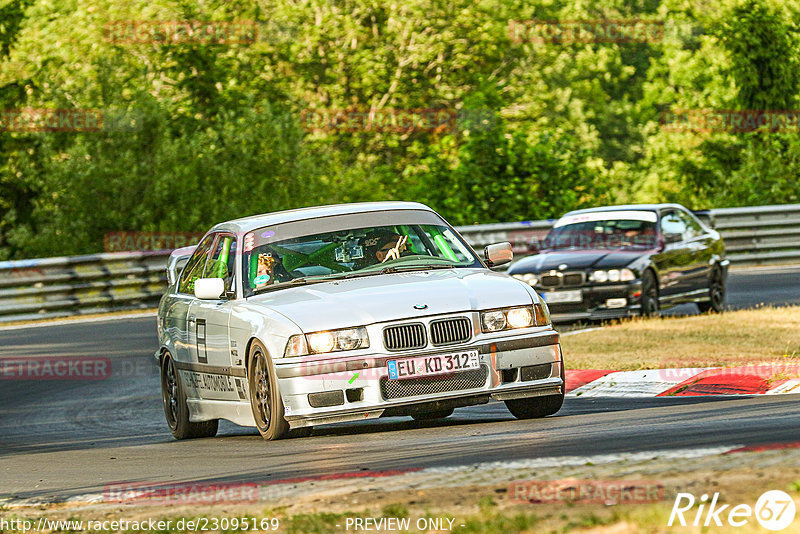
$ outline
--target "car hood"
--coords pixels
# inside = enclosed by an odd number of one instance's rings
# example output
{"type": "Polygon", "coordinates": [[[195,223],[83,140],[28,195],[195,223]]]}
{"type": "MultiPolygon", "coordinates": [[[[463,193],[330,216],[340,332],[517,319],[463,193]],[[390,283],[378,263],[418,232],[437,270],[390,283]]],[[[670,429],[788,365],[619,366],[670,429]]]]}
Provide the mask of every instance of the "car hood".
{"type": "Polygon", "coordinates": [[[268,307],[287,317],[306,332],[366,325],[381,322],[412,319],[425,316],[530,304],[533,299],[524,284],[503,274],[483,269],[454,269],[388,274],[320,283],[269,292],[249,298],[247,304],[268,307]],[[427,305],[426,309],[416,310],[414,305],[427,305]]]}
{"type": "Polygon", "coordinates": [[[538,273],[553,270],[558,270],[561,265],[568,266],[563,270],[582,270],[594,268],[603,269],[625,267],[643,256],[649,255],[652,251],[634,250],[620,250],[577,250],[544,252],[521,260],[513,265],[509,270],[509,274],[530,273],[538,273]]]}

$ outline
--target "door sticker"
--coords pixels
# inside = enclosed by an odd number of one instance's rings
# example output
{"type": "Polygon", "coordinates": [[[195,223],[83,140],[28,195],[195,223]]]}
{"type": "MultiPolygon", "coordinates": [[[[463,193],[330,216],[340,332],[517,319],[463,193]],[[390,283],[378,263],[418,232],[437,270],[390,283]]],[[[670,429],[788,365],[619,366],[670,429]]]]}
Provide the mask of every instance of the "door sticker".
{"type": "Polygon", "coordinates": [[[197,349],[198,363],[208,363],[207,347],[206,342],[206,319],[197,319],[196,324],[196,333],[197,349]]]}

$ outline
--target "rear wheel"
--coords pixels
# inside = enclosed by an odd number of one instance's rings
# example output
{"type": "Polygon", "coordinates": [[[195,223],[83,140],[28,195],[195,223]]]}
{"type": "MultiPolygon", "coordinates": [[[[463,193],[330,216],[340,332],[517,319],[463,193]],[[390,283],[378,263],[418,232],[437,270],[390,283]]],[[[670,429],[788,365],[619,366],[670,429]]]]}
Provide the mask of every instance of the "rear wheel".
{"type": "Polygon", "coordinates": [[[254,341],[251,347],[248,369],[248,378],[251,408],[258,429],[265,440],[275,440],[283,438],[288,434],[289,426],[284,417],[284,408],[277,381],[270,359],[265,348],[258,341],[254,341]]]}
{"type": "Polygon", "coordinates": [[[642,316],[650,317],[659,315],[659,310],[658,287],[655,275],[650,270],[646,270],[642,276],[641,312],[642,316]]]}
{"type": "Polygon", "coordinates": [[[161,372],[162,392],[162,399],[167,423],[174,437],[179,440],[196,438],[213,437],[218,433],[218,420],[195,423],[191,422],[184,389],[173,359],[170,353],[166,352],[162,358],[161,372]]]}
{"type": "Polygon", "coordinates": [[[414,420],[421,421],[425,421],[429,420],[442,419],[448,417],[453,414],[454,410],[455,409],[451,408],[421,413],[415,413],[411,415],[414,420]]]}
{"type": "Polygon", "coordinates": [[[720,313],[724,310],[725,296],[725,283],[721,268],[715,268],[712,272],[709,283],[709,300],[697,303],[699,309],[702,314],[711,311],[716,313],[720,313]]]}

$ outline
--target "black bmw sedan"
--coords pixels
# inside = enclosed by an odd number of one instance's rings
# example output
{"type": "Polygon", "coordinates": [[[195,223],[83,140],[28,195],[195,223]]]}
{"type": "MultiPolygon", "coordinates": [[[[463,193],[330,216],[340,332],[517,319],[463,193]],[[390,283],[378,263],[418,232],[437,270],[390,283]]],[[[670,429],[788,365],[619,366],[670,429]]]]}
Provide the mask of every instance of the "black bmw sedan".
{"type": "Polygon", "coordinates": [[[701,312],[723,311],[728,264],[724,243],[719,233],[702,222],[690,211],[678,204],[649,204],[595,208],[569,212],[557,221],[534,255],[522,259],[509,268],[507,273],[533,286],[546,299],[554,320],[603,319],[624,317],[634,315],[656,315],[662,309],[686,302],[696,302],[701,312]]]}

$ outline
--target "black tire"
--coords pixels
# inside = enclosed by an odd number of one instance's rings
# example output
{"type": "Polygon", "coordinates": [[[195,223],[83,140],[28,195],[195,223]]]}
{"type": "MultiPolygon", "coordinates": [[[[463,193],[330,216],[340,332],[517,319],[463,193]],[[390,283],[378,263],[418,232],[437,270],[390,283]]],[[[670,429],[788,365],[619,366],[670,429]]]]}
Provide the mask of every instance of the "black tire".
{"type": "Polygon", "coordinates": [[[435,411],[431,411],[423,413],[414,413],[410,416],[415,420],[420,421],[425,421],[446,418],[453,414],[454,410],[453,407],[449,409],[444,409],[435,411]]]}
{"type": "Polygon", "coordinates": [[[509,400],[505,401],[506,406],[513,416],[519,419],[527,419],[540,418],[552,415],[558,412],[562,407],[564,400],[564,394],[550,396],[527,398],[509,400]]]}
{"type": "Polygon", "coordinates": [[[195,423],[190,421],[185,391],[179,374],[174,364],[173,358],[169,352],[165,352],[162,358],[161,372],[162,398],[166,420],[173,436],[177,440],[214,437],[218,431],[218,420],[195,423]]]}
{"type": "Polygon", "coordinates": [[[258,429],[263,438],[269,441],[281,439],[289,433],[289,425],[284,416],[284,408],[273,366],[270,358],[264,346],[255,340],[251,345],[248,367],[248,380],[251,409],[258,429]]]}
{"type": "Polygon", "coordinates": [[[658,284],[655,276],[650,269],[644,271],[642,278],[642,293],[640,299],[641,311],[641,315],[645,317],[651,317],[658,316],[660,312],[658,284]]]}
{"type": "Polygon", "coordinates": [[[504,401],[508,409],[515,418],[520,419],[526,419],[541,418],[556,414],[561,408],[564,402],[566,385],[565,378],[565,366],[562,358],[561,367],[561,377],[563,384],[561,394],[541,397],[515,399],[504,401]]]}
{"type": "Polygon", "coordinates": [[[720,313],[724,311],[726,292],[724,276],[721,269],[715,268],[712,272],[709,281],[709,300],[697,303],[699,309],[701,313],[711,312],[720,313]]]}

